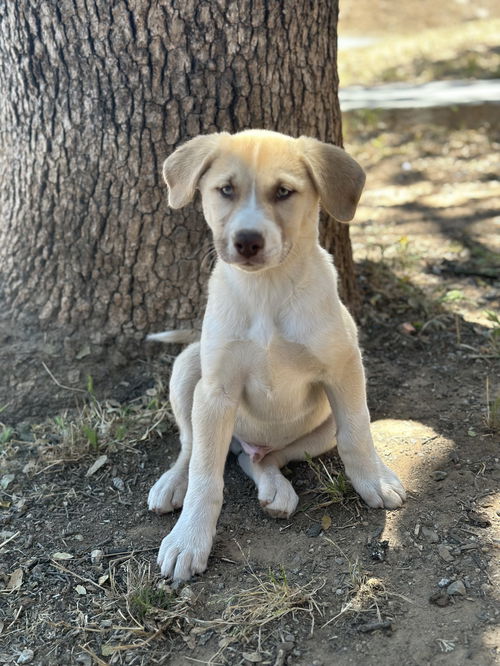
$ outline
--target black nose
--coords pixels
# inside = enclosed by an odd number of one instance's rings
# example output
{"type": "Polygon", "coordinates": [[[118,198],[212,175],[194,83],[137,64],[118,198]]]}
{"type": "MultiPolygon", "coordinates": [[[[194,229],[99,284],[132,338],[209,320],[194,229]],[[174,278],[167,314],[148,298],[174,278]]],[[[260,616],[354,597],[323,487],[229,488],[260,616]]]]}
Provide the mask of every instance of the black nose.
{"type": "Polygon", "coordinates": [[[258,252],[264,248],[264,238],[259,232],[247,230],[244,230],[237,233],[234,239],[234,246],[240,255],[246,258],[254,257],[258,252]]]}

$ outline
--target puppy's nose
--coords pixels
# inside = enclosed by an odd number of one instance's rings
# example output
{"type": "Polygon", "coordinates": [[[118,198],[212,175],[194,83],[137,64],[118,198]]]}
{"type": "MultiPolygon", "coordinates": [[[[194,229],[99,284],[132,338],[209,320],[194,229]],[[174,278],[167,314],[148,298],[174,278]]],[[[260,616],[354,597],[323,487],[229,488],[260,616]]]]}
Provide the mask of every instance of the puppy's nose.
{"type": "Polygon", "coordinates": [[[234,246],[240,255],[246,258],[254,257],[258,252],[264,248],[264,237],[258,232],[250,230],[242,230],[235,235],[234,242],[234,246]]]}

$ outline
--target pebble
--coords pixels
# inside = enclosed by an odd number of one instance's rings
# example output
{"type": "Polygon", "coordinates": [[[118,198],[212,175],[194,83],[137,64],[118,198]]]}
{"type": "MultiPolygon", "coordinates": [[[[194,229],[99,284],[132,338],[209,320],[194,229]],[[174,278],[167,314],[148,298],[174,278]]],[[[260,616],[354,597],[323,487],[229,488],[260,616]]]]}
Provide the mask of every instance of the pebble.
{"type": "Polygon", "coordinates": [[[121,492],[125,490],[125,485],[123,480],[119,477],[115,477],[111,480],[113,485],[117,490],[121,492]]]}
{"type": "Polygon", "coordinates": [[[91,656],[87,653],[80,653],[80,654],[76,656],[76,663],[82,666],[92,666],[92,660],[91,656]]]}
{"type": "Polygon", "coordinates": [[[442,544],[438,546],[438,555],[446,562],[450,562],[454,561],[454,558],[450,551],[448,547],[442,544]]]}
{"type": "Polygon", "coordinates": [[[104,556],[104,552],[100,549],[96,549],[91,552],[90,557],[92,564],[96,565],[100,564],[104,556]]]}
{"type": "Polygon", "coordinates": [[[442,578],[438,583],[438,587],[442,588],[446,587],[451,584],[449,583],[451,582],[450,579],[446,578],[442,578]]]}
{"type": "Polygon", "coordinates": [[[322,527],[320,523],[315,523],[309,527],[306,531],[306,535],[309,537],[318,537],[322,531],[322,527]]]}
{"type": "Polygon", "coordinates": [[[454,596],[458,595],[465,596],[466,594],[466,589],[464,584],[461,580],[457,580],[449,585],[447,588],[447,592],[449,596],[454,596]]]}
{"type": "Polygon", "coordinates": [[[448,475],[448,473],[442,470],[434,470],[436,471],[432,472],[431,477],[436,481],[441,481],[445,479],[448,475]]]}
{"type": "Polygon", "coordinates": [[[424,537],[431,543],[436,543],[439,541],[439,537],[437,533],[433,530],[424,526],[422,526],[421,530],[424,537]]]}

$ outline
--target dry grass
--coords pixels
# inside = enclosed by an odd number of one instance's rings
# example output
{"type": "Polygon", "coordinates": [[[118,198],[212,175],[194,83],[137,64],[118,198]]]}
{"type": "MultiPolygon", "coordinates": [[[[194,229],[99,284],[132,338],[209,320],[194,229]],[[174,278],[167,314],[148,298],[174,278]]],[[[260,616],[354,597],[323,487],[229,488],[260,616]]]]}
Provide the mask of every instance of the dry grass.
{"type": "Polygon", "coordinates": [[[433,80],[456,78],[497,78],[500,74],[500,55],[497,48],[500,31],[500,19],[475,21],[459,25],[420,32],[415,36],[385,38],[379,42],[366,48],[354,49],[341,52],[338,59],[339,77],[342,86],[351,85],[370,85],[387,82],[403,81],[421,83],[433,80]]]}
{"type": "Polygon", "coordinates": [[[378,623],[383,621],[381,610],[381,606],[386,603],[390,595],[383,581],[362,571],[358,560],[350,561],[344,552],[334,541],[325,536],[326,541],[337,549],[348,564],[349,570],[345,583],[346,589],[346,595],[340,611],[328,620],[323,626],[329,625],[333,623],[338,623],[340,619],[347,615],[359,616],[363,614],[373,615],[378,623]]]}
{"type": "Polygon", "coordinates": [[[345,501],[357,499],[357,495],[342,471],[334,470],[331,458],[325,462],[322,458],[313,459],[309,456],[306,456],[306,462],[313,473],[316,480],[316,486],[306,492],[316,494],[318,500],[318,504],[310,508],[315,509],[324,508],[333,504],[341,503],[345,501]]]}
{"type": "Polygon", "coordinates": [[[316,616],[322,616],[322,610],[317,595],[324,585],[324,581],[310,581],[304,584],[290,583],[284,567],[277,572],[270,571],[266,576],[260,576],[252,571],[253,585],[246,589],[237,591],[229,596],[225,595],[217,598],[214,603],[226,602],[226,606],[220,617],[208,621],[194,620],[199,624],[218,633],[222,637],[219,641],[219,650],[211,657],[210,664],[222,657],[226,649],[233,644],[245,645],[257,642],[258,653],[262,650],[262,645],[271,635],[276,628],[276,623],[288,617],[294,619],[299,615],[304,616],[310,624],[309,635],[313,634],[316,616]]]}
{"type": "MultiPolygon", "coordinates": [[[[109,563],[106,573],[100,576],[98,584],[86,590],[87,595],[92,595],[91,610],[86,612],[76,609],[70,615],[70,622],[54,623],[59,630],[69,629],[72,634],[78,638],[78,647],[90,654],[96,663],[108,663],[99,657],[112,657],[118,653],[140,652],[148,649],[149,644],[153,641],[184,634],[192,609],[193,599],[181,594],[177,594],[156,574],[152,573],[150,564],[138,561],[132,556],[115,560],[109,563]]],[[[84,580],[66,567],[57,567],[79,580],[84,580]]],[[[148,663],[146,652],[143,658],[140,663],[148,663]]],[[[168,656],[167,644],[164,652],[168,656]]]]}
{"type": "Polygon", "coordinates": [[[88,455],[94,455],[132,448],[139,442],[148,440],[153,433],[160,433],[172,426],[174,421],[163,385],[159,380],[154,388],[149,389],[146,394],[135,400],[122,405],[112,400],[100,401],[95,397],[90,381],[84,404],[79,409],[69,410],[32,427],[32,431],[39,454],[39,465],[52,465],[64,462],[76,461],[88,455]]]}

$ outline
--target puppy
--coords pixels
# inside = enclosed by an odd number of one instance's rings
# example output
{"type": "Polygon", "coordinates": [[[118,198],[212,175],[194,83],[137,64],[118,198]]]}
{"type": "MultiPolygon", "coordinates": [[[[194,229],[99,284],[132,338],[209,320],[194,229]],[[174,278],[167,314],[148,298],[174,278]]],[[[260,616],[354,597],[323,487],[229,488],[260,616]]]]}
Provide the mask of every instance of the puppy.
{"type": "MultiPolygon", "coordinates": [[[[177,149],[165,162],[163,172],[169,191],[169,204],[173,209],[186,206],[200,189],[205,220],[211,228],[218,259],[209,282],[208,300],[200,341],[192,343],[175,359],[170,386],[170,401],[180,431],[181,451],[176,462],[151,488],[148,499],[149,509],[162,514],[184,506],[174,529],[162,540],[158,560],[163,576],[183,580],[206,569],[223,500],[223,471],[230,445],[245,473],[255,482],[261,507],[273,517],[288,517],[295,511],[299,497],[279,469],[289,462],[319,455],[337,445],[348,479],[370,507],[399,508],[406,496],[398,477],[381,461],[373,446],[365,389],[365,379],[354,321],[338,297],[336,272],[330,255],[318,245],[319,204],[333,217],[344,222],[352,220],[366,178],[360,166],[341,149],[306,137],[295,139],[275,132],[252,130],[232,135],[224,133],[196,137],[177,149]]],[[[183,341],[183,332],[175,331],[149,337],[172,342],[183,341]]]]}

